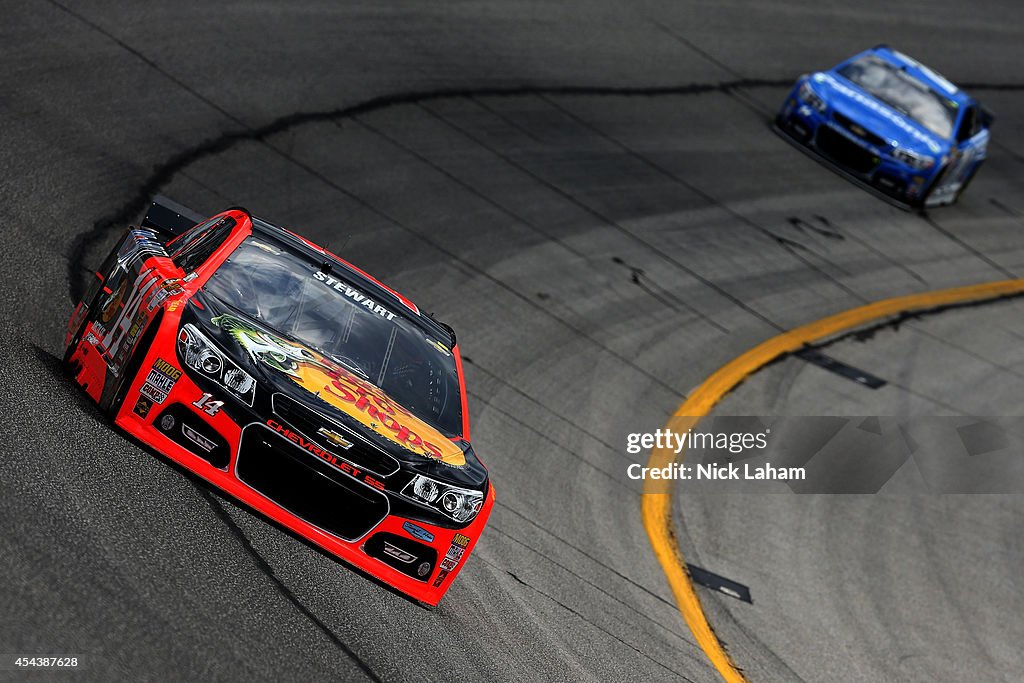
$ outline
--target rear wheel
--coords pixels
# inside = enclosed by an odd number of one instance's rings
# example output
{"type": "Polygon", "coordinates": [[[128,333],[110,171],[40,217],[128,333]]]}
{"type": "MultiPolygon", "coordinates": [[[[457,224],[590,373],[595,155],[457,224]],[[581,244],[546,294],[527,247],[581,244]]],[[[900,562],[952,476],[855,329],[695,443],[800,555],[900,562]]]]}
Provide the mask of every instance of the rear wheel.
{"type": "MultiPolygon", "coordinates": [[[[100,298],[102,291],[100,287],[96,285],[95,292],[90,296],[86,295],[89,299],[86,314],[71,338],[70,342],[66,348],[63,357],[63,366],[67,372],[74,374],[75,368],[71,360],[82,338],[85,329],[88,323],[95,318],[96,308],[100,298]]],[[[85,303],[85,298],[79,303],[85,303]]]]}

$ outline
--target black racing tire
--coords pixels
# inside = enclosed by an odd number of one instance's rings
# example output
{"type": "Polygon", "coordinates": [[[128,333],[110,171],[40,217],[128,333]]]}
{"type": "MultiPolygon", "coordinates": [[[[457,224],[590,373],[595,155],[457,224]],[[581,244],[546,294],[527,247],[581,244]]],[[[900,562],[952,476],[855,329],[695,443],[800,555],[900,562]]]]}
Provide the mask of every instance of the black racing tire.
{"type": "Polygon", "coordinates": [[[942,166],[942,167],[929,185],[927,190],[916,200],[911,205],[915,208],[920,209],[924,209],[928,200],[936,187],[937,187],[944,178],[949,168],[949,164],[948,162],[942,166]]]}
{"type": "Polygon", "coordinates": [[[71,362],[71,358],[81,339],[87,323],[95,317],[96,308],[100,299],[102,292],[102,288],[97,286],[97,290],[87,305],[87,313],[73,335],[63,354],[62,363],[63,368],[70,373],[74,370],[71,362]]]}
{"type": "Polygon", "coordinates": [[[953,202],[955,204],[959,202],[963,194],[974,178],[983,163],[982,161],[974,166],[958,190],[953,202]]]}
{"type": "Polygon", "coordinates": [[[162,322],[163,314],[162,308],[148,326],[130,358],[119,375],[113,389],[109,394],[105,391],[100,401],[100,408],[113,420],[121,408],[128,388],[137,375],[162,322]]]}

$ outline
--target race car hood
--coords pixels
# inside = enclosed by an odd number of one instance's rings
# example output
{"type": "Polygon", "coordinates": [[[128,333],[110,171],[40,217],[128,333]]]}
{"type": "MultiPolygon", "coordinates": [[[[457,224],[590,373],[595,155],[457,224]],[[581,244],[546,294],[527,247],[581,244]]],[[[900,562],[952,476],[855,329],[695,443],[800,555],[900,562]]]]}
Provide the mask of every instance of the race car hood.
{"type": "Polygon", "coordinates": [[[385,392],[326,355],[265,326],[207,294],[196,293],[201,307],[188,307],[195,315],[187,315],[224,351],[254,374],[259,384],[271,394],[279,392],[303,403],[364,436],[415,470],[458,484],[478,486],[487,480],[486,470],[477,458],[470,444],[462,438],[449,438],[402,406],[385,392]]]}
{"type": "Polygon", "coordinates": [[[819,72],[810,76],[810,82],[816,93],[823,98],[830,108],[862,126],[867,130],[902,148],[924,155],[937,156],[948,150],[951,143],[936,136],[927,129],[840,76],[829,72],[819,72]]]}

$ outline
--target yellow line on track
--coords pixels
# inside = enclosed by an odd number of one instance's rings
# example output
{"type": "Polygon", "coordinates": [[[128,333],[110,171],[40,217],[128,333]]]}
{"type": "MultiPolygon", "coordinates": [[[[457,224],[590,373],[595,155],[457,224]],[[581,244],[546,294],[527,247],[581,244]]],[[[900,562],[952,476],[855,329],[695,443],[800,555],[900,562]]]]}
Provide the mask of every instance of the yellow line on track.
{"type": "MultiPolygon", "coordinates": [[[[1024,279],[1014,279],[885,299],[827,317],[783,333],[756,346],[721,367],[696,388],[677,409],[667,427],[675,432],[683,432],[693,427],[728,393],[747,377],[778,357],[797,350],[808,344],[905,313],[918,312],[950,305],[989,300],[1024,293],[1024,279]]],[[[699,645],[723,678],[730,683],[744,683],[746,678],[727,653],[708,622],[692,583],[678,545],[672,515],[672,481],[646,479],[642,499],[642,517],[652,547],[674,594],[679,610],[699,645]]],[[[653,449],[647,467],[663,468],[681,458],[670,449],[653,449]]]]}

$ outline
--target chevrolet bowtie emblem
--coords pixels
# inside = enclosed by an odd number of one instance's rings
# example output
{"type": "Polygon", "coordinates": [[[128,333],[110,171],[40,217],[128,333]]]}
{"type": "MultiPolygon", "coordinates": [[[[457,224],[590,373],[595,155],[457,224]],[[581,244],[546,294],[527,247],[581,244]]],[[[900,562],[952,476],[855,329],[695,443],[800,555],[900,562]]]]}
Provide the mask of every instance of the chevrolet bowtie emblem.
{"type": "Polygon", "coordinates": [[[866,137],[866,130],[860,126],[856,124],[850,125],[850,130],[855,134],[860,137],[866,137]]]}
{"type": "Polygon", "coordinates": [[[349,449],[353,444],[342,435],[336,432],[324,428],[320,428],[317,433],[332,445],[344,449],[349,449]]]}

